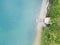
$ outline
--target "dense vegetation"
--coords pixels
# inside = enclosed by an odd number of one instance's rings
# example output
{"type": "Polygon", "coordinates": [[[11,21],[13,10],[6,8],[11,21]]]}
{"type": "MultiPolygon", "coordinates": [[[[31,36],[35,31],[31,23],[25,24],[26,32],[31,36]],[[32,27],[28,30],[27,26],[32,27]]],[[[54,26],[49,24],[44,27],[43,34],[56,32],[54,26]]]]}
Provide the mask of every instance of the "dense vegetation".
{"type": "Polygon", "coordinates": [[[50,11],[51,18],[51,22],[50,26],[45,28],[43,32],[42,41],[42,45],[60,45],[60,0],[50,0],[50,2],[52,5],[50,11]]]}

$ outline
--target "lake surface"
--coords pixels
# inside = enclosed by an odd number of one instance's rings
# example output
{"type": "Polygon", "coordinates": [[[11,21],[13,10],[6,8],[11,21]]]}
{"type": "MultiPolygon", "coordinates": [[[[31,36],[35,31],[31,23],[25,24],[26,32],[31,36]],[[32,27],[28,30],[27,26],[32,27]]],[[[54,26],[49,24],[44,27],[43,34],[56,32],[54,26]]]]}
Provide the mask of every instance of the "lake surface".
{"type": "Polygon", "coordinates": [[[42,0],[0,0],[0,45],[32,45],[34,39],[36,34],[36,24],[35,20],[39,14],[42,2],[42,0]]]}

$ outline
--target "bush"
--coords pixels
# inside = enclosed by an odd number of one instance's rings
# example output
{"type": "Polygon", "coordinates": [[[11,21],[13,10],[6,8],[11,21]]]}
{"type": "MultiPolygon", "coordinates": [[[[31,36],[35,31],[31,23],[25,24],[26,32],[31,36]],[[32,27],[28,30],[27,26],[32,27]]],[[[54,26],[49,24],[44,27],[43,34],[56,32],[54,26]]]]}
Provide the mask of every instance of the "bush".
{"type": "Polygon", "coordinates": [[[42,39],[42,45],[60,45],[60,0],[49,0],[52,5],[51,10],[50,8],[51,21],[51,25],[50,26],[45,28],[43,32],[42,39]]]}

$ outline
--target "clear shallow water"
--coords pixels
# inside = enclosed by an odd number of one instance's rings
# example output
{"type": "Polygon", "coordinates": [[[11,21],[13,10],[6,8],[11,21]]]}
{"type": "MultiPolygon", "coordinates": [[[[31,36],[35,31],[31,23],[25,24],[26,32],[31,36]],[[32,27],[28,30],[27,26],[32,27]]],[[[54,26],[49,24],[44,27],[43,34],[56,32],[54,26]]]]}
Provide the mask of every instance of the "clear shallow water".
{"type": "Polygon", "coordinates": [[[39,14],[40,9],[42,2],[42,0],[0,0],[0,45],[32,45],[32,43],[34,39],[36,32],[36,27],[35,29],[36,25],[35,20],[36,18],[39,14]]]}

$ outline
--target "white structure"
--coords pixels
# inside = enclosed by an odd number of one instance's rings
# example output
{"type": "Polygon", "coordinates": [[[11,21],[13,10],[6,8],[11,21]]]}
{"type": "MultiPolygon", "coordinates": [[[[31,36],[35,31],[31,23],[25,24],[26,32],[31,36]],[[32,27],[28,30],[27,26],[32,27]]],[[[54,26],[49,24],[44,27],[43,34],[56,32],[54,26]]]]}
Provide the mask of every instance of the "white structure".
{"type": "Polygon", "coordinates": [[[50,17],[46,17],[44,21],[45,24],[50,24],[50,17]]]}

